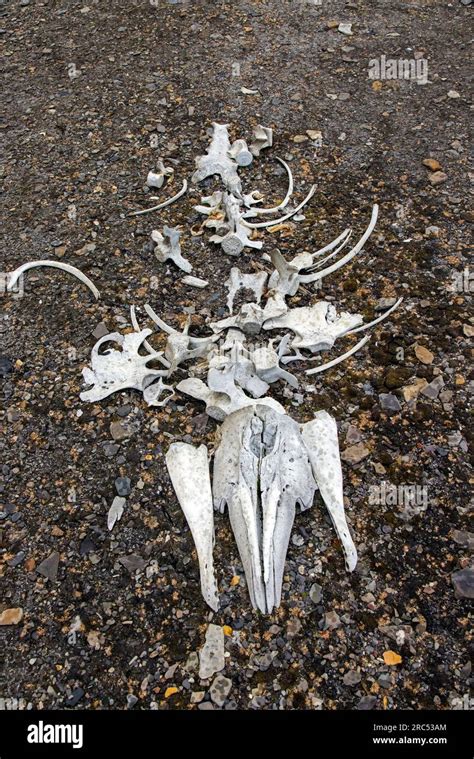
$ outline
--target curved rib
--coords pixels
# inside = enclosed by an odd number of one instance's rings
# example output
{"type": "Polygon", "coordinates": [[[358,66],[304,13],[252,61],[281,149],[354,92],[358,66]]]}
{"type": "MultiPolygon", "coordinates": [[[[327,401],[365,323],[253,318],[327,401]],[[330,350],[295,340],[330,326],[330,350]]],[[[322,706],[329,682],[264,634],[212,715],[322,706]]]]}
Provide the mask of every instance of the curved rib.
{"type": "Polygon", "coordinates": [[[74,276],[89,288],[94,295],[96,299],[99,299],[100,293],[91,280],[77,268],[71,265],[51,260],[39,260],[23,264],[12,272],[11,272],[7,288],[8,292],[12,290],[20,277],[27,271],[32,268],[45,267],[56,268],[67,272],[74,276]]]}
{"type": "Polygon", "coordinates": [[[355,346],[348,351],[333,360],[321,365],[311,369],[305,371],[306,375],[313,375],[327,370],[335,366],[343,361],[352,355],[366,344],[370,339],[372,335],[368,335],[363,337],[355,346]]]}
{"type": "MultiPolygon", "coordinates": [[[[161,352],[156,352],[146,339],[145,339],[142,344],[151,354],[155,354],[155,358],[161,362],[166,368],[170,368],[170,362],[161,355],[161,352]]],[[[130,308],[131,322],[133,327],[136,332],[140,332],[141,330],[136,315],[136,308],[133,304],[130,308]]]]}
{"type": "Polygon", "coordinates": [[[309,201],[313,196],[316,190],[316,185],[312,185],[311,189],[305,199],[294,209],[289,213],[284,216],[277,219],[265,222],[256,223],[252,223],[248,222],[244,219],[241,219],[241,223],[247,227],[252,229],[256,229],[269,227],[274,226],[283,222],[290,218],[299,212],[309,201]]]}
{"type": "Polygon", "coordinates": [[[176,334],[178,331],[171,327],[166,324],[156,313],[149,304],[144,304],[144,308],[150,318],[164,331],[168,334],[176,334]]]}
{"type": "Polygon", "coordinates": [[[356,245],[347,254],[330,266],[313,274],[307,275],[300,275],[300,281],[303,283],[308,283],[316,281],[332,273],[342,267],[358,254],[362,249],[369,236],[370,236],[376,224],[378,213],[378,205],[374,203],[370,222],[365,232],[356,245]]]}
{"type": "Polygon", "coordinates": [[[388,317],[400,304],[403,300],[403,296],[396,301],[396,303],[392,306],[379,317],[372,321],[359,327],[352,330],[344,334],[350,334],[354,334],[358,332],[363,331],[379,323],[388,317]]]}
{"type": "Polygon", "coordinates": [[[321,260],[306,269],[306,271],[310,272],[314,272],[315,269],[319,269],[322,265],[335,256],[344,248],[349,241],[352,234],[352,230],[349,230],[348,233],[343,241],[333,252],[326,256],[321,260]]]}
{"type": "Polygon", "coordinates": [[[287,172],[288,178],[288,189],[284,199],[280,204],[274,207],[270,208],[256,208],[252,209],[253,213],[257,215],[264,214],[269,214],[274,213],[286,207],[289,201],[294,189],[294,183],[292,173],[290,168],[286,162],[282,159],[276,156],[275,155],[276,160],[284,167],[287,172]]]}
{"type": "Polygon", "coordinates": [[[187,179],[183,180],[183,185],[180,191],[175,195],[171,198],[155,206],[142,210],[128,213],[129,218],[130,217],[142,215],[155,211],[159,210],[171,204],[181,197],[187,190],[188,186],[187,179]]]}

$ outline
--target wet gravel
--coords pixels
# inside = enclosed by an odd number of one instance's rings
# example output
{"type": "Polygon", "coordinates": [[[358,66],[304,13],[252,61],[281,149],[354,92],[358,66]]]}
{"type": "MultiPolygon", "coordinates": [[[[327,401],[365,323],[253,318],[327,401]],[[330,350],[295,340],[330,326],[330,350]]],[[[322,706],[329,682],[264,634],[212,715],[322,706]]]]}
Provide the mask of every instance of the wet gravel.
{"type": "MultiPolygon", "coordinates": [[[[1,269],[5,272],[30,259],[51,258],[77,265],[98,285],[102,297],[97,303],[81,284],[62,272],[39,270],[26,274],[24,297],[0,295],[0,636],[4,659],[0,680],[0,696],[39,708],[232,709],[448,709],[460,704],[471,686],[472,533],[468,524],[472,479],[469,458],[473,320],[468,257],[472,219],[468,156],[468,127],[471,105],[468,83],[468,23],[472,9],[458,2],[323,2],[322,6],[288,2],[174,3],[22,0],[0,3],[0,22],[4,51],[5,159],[2,177],[1,269]],[[291,305],[306,305],[318,297],[333,298],[340,308],[370,316],[400,294],[406,300],[357,356],[310,382],[301,364],[292,365],[301,381],[299,391],[273,386],[272,393],[298,421],[309,420],[317,409],[326,408],[338,419],[345,480],[346,510],[361,558],[354,574],[347,575],[339,543],[318,496],[312,509],[297,516],[288,555],[281,608],[267,618],[252,610],[227,516],[217,518],[216,558],[222,610],[213,615],[202,601],[193,543],[165,470],[164,455],[171,441],[183,439],[213,447],[217,425],[197,402],[179,395],[163,409],[148,408],[138,392],[122,392],[94,405],[81,402],[82,373],[95,340],[108,331],[130,329],[129,305],[150,302],[165,320],[179,327],[191,313],[194,334],[207,334],[207,322],[225,316],[226,280],[234,261],[189,228],[202,220],[192,208],[201,195],[195,190],[159,214],[129,219],[126,214],[148,204],[144,180],[160,156],[176,170],[164,193],[175,193],[207,145],[210,122],[228,122],[233,137],[249,137],[257,122],[275,128],[275,146],[241,173],[246,190],[260,188],[269,206],[285,193],[285,177],[272,156],[289,160],[300,200],[314,180],[318,187],[302,221],[261,235],[266,253],[273,244],[287,256],[324,245],[349,225],[358,237],[367,226],[372,203],[380,203],[379,223],[362,257],[327,279],[319,292],[300,291],[291,305]],[[193,263],[193,274],[211,282],[206,290],[187,289],[178,270],[155,261],[149,232],[164,225],[181,225],[183,252],[193,263]],[[427,59],[430,82],[369,79],[369,60],[381,57],[427,59]],[[201,678],[199,656],[213,624],[224,631],[214,635],[220,669],[201,678]],[[418,486],[420,497],[407,504],[386,494],[398,485],[418,486]],[[116,494],[127,499],[121,518],[110,532],[106,517],[116,494]],[[373,503],[373,491],[385,483],[383,503],[373,503]],[[352,36],[337,30],[338,23],[352,23],[352,36]],[[322,131],[320,148],[306,131],[322,131]]],[[[238,263],[244,272],[262,267],[259,253],[245,251],[238,263]]]]}

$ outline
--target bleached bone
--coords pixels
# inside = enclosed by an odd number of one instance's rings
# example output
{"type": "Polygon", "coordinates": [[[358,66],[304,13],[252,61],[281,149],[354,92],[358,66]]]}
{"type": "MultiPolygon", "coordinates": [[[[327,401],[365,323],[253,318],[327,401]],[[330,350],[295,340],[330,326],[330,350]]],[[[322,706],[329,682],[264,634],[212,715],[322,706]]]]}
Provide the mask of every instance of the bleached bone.
{"type": "Polygon", "coordinates": [[[214,342],[219,339],[217,335],[202,338],[189,335],[190,317],[187,320],[182,333],[166,324],[155,312],[149,304],[145,304],[144,308],[150,318],[164,331],[168,334],[165,352],[165,357],[170,363],[169,375],[171,375],[181,363],[195,358],[199,358],[207,354],[211,349],[214,342]]]}
{"type": "Polygon", "coordinates": [[[253,141],[250,146],[250,151],[254,157],[259,157],[261,150],[273,146],[273,132],[272,128],[265,127],[259,124],[253,131],[253,141]]]}
{"type": "Polygon", "coordinates": [[[174,172],[174,168],[170,167],[165,167],[163,161],[160,159],[158,159],[157,164],[158,172],[149,171],[146,181],[147,186],[156,188],[160,189],[163,185],[167,177],[171,176],[174,172]]]}
{"type": "Polygon", "coordinates": [[[27,271],[34,268],[45,267],[60,269],[74,276],[89,288],[97,300],[101,296],[99,291],[91,280],[77,268],[68,264],[51,260],[37,260],[26,263],[20,266],[8,275],[7,291],[12,291],[21,276],[27,271]]]}
{"type": "Polygon", "coordinates": [[[310,457],[313,474],[336,531],[344,549],[347,571],[353,571],[357,563],[357,552],[348,527],[344,509],[342,471],[340,459],[337,429],[335,421],[325,410],[318,411],[313,420],[301,426],[301,433],[310,457]]]}
{"type": "Polygon", "coordinates": [[[252,605],[265,613],[269,613],[280,604],[284,566],[297,502],[303,510],[311,506],[316,487],[307,451],[298,426],[291,418],[259,404],[252,408],[244,409],[227,417],[221,428],[221,440],[215,455],[213,474],[213,494],[215,508],[223,513],[226,505],[244,569],[252,605]]]}
{"type": "Polygon", "coordinates": [[[296,377],[282,368],[279,363],[280,359],[279,354],[273,347],[273,341],[269,341],[267,345],[254,350],[251,355],[257,375],[263,380],[271,384],[281,379],[297,389],[298,381],[296,377]]]}
{"type": "MultiPolygon", "coordinates": [[[[269,214],[275,213],[286,207],[293,193],[294,185],[292,173],[290,168],[284,160],[276,156],[275,157],[285,169],[288,176],[288,190],[282,202],[271,208],[254,208],[245,214],[246,219],[251,216],[269,214]]],[[[249,205],[246,202],[245,205],[249,205]]]]}
{"type": "Polygon", "coordinates": [[[262,327],[264,320],[264,310],[258,304],[250,303],[244,303],[237,314],[226,318],[216,322],[211,323],[210,326],[214,333],[218,333],[230,328],[235,328],[240,330],[247,335],[255,335],[259,333],[262,327]]]}
{"type": "Polygon", "coordinates": [[[240,203],[238,198],[233,195],[228,193],[224,193],[223,198],[223,205],[225,212],[225,222],[216,222],[212,220],[206,222],[206,226],[216,225],[219,230],[227,230],[225,235],[216,234],[211,237],[209,241],[221,244],[223,251],[229,255],[236,256],[240,254],[244,247],[256,249],[261,249],[263,242],[251,240],[244,221],[240,203]]]}
{"type": "Polygon", "coordinates": [[[242,344],[234,344],[229,355],[218,353],[208,359],[209,368],[207,382],[209,389],[215,392],[225,393],[232,397],[235,383],[254,398],[260,398],[269,390],[269,384],[257,375],[253,361],[246,357],[242,351],[242,344]]]}
{"type": "Polygon", "coordinates": [[[211,195],[202,197],[201,200],[202,205],[198,205],[193,207],[196,211],[202,214],[207,215],[212,214],[221,209],[223,195],[223,191],[216,191],[211,195]]]}
{"type": "Polygon", "coordinates": [[[360,252],[361,252],[367,240],[370,236],[376,224],[378,213],[378,205],[374,204],[372,212],[371,219],[367,228],[363,235],[355,246],[344,256],[333,264],[326,268],[311,274],[299,276],[301,283],[309,283],[317,281],[339,269],[347,263],[360,252]]]}
{"type": "Polygon", "coordinates": [[[229,151],[231,147],[228,131],[228,125],[213,122],[213,136],[207,154],[196,158],[196,170],[193,175],[192,179],[193,183],[199,183],[208,177],[216,174],[219,175],[227,190],[238,198],[242,198],[242,191],[241,182],[237,172],[238,168],[238,164],[229,157],[229,151]]]}
{"type": "MultiPolygon", "coordinates": [[[[159,210],[168,206],[173,203],[186,193],[188,186],[187,180],[183,180],[183,184],[181,190],[172,197],[167,200],[152,207],[138,211],[128,213],[129,217],[142,215],[159,210]]],[[[155,199],[153,195],[150,199],[155,199]]]]}
{"type": "Polygon", "coordinates": [[[209,281],[192,276],[188,275],[183,277],[181,281],[186,285],[200,289],[204,289],[209,285],[209,281]]]}
{"type": "Polygon", "coordinates": [[[154,252],[157,260],[163,263],[170,259],[181,269],[187,273],[191,273],[192,267],[190,262],[182,256],[179,240],[181,233],[177,228],[171,228],[164,225],[162,234],[159,230],[153,230],[151,234],[152,240],[157,243],[154,252]]]}
{"type": "Polygon", "coordinates": [[[248,149],[246,141],[242,139],[237,139],[232,145],[229,151],[228,150],[228,154],[240,167],[245,167],[251,164],[253,160],[253,155],[248,149]]]}
{"type": "Polygon", "coordinates": [[[351,331],[346,334],[354,334],[358,332],[363,331],[370,328],[383,321],[400,305],[403,300],[402,296],[396,302],[396,303],[387,310],[380,316],[372,321],[361,326],[351,331]]]}
{"type": "MultiPolygon", "coordinates": [[[[163,407],[173,398],[175,394],[173,386],[167,385],[164,383],[161,376],[157,381],[149,381],[147,378],[144,383],[143,396],[149,406],[159,407],[163,407]],[[163,392],[169,391],[169,393],[163,400],[159,400],[163,392]]],[[[171,371],[166,373],[171,374],[171,371]]]]}
{"type": "Polygon", "coordinates": [[[312,185],[312,186],[306,197],[293,209],[288,213],[280,218],[263,222],[252,223],[248,222],[244,219],[242,221],[243,225],[251,229],[258,229],[270,227],[280,224],[289,219],[296,214],[306,205],[316,192],[316,185],[312,185]]]}
{"type": "Polygon", "coordinates": [[[149,329],[145,329],[140,332],[123,335],[119,333],[111,333],[99,339],[91,350],[91,363],[92,369],[85,367],[82,371],[85,383],[94,387],[81,393],[80,398],[84,401],[94,402],[104,399],[113,393],[128,389],[136,389],[143,393],[149,405],[156,405],[157,397],[150,387],[156,378],[168,375],[168,370],[159,370],[149,367],[150,363],[159,359],[159,354],[151,353],[146,356],[141,356],[138,351],[144,340],[153,332],[149,329]],[[105,353],[99,353],[99,349],[106,343],[115,343],[121,346],[121,351],[111,347],[105,353]]]}
{"type": "Polygon", "coordinates": [[[284,408],[279,402],[270,397],[255,399],[246,395],[243,390],[235,385],[231,369],[229,373],[230,381],[223,379],[220,386],[216,379],[214,386],[222,388],[222,392],[212,390],[200,379],[193,377],[183,380],[178,384],[176,389],[206,404],[206,414],[218,421],[222,421],[230,414],[240,409],[258,404],[267,406],[284,415],[284,408]]]}
{"type": "Polygon", "coordinates": [[[172,443],[166,455],[166,463],[173,487],[190,529],[196,548],[200,570],[201,592],[206,602],[215,612],[219,606],[218,592],[213,563],[213,551],[215,536],[214,530],[213,503],[210,478],[207,447],[203,444],[198,448],[183,442],[172,443]]]}
{"type": "Polygon", "coordinates": [[[314,368],[305,371],[306,375],[313,375],[327,370],[337,365],[345,360],[354,354],[359,350],[370,340],[370,336],[366,336],[361,340],[354,346],[343,354],[332,360],[324,364],[318,366],[314,368]]]}
{"type": "Polygon", "coordinates": [[[262,272],[249,274],[243,273],[236,267],[232,267],[230,273],[229,279],[224,283],[228,288],[229,292],[227,300],[227,307],[232,315],[233,309],[233,304],[235,296],[241,289],[249,289],[253,291],[257,303],[260,303],[268,276],[267,272],[262,272]]]}
{"type": "Polygon", "coordinates": [[[325,301],[319,301],[312,306],[291,309],[281,317],[267,320],[263,325],[264,330],[288,328],[293,331],[297,337],[292,341],[292,348],[308,348],[312,353],[332,348],[336,339],[362,323],[362,317],[358,314],[353,315],[347,312],[343,312],[337,317],[336,308],[325,301]]]}

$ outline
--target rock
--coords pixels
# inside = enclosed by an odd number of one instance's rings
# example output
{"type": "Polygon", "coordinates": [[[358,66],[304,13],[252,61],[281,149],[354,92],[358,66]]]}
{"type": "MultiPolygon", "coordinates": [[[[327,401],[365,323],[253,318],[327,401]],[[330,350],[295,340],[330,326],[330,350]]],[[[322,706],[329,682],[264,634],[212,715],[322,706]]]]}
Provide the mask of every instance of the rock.
{"type": "Polygon", "coordinates": [[[370,451],[367,449],[363,443],[358,443],[347,448],[342,452],[341,457],[346,462],[353,464],[357,464],[369,455],[370,451]]]}
{"type": "Polygon", "coordinates": [[[134,707],[138,702],[138,698],[135,695],[131,694],[127,694],[127,708],[130,709],[134,707]]]}
{"type": "Polygon", "coordinates": [[[316,583],[314,583],[311,587],[309,593],[312,602],[316,605],[320,603],[322,595],[322,586],[316,583]]]}
{"type": "Polygon", "coordinates": [[[311,140],[316,141],[321,141],[322,139],[322,132],[318,130],[306,130],[306,133],[311,140]]]}
{"type": "Polygon", "coordinates": [[[118,561],[124,566],[124,568],[132,574],[136,571],[140,571],[144,569],[148,562],[140,556],[135,554],[131,554],[119,557],[118,561]]]}
{"type": "Polygon", "coordinates": [[[415,380],[409,385],[402,387],[402,393],[405,401],[409,402],[417,398],[419,394],[428,384],[427,380],[423,378],[415,378],[415,380]]]}
{"type": "Polygon", "coordinates": [[[110,507],[107,517],[107,526],[110,532],[115,525],[121,518],[123,514],[124,508],[126,504],[126,499],[121,497],[116,496],[113,501],[110,507]]]}
{"type": "Polygon", "coordinates": [[[357,706],[357,710],[372,710],[377,702],[377,696],[368,696],[362,697],[357,706]]]}
{"type": "Polygon", "coordinates": [[[97,340],[101,339],[103,337],[108,334],[109,334],[109,329],[106,324],[102,320],[97,326],[92,333],[92,336],[97,340]]]}
{"type": "Polygon", "coordinates": [[[115,421],[110,424],[110,433],[113,440],[117,441],[121,441],[126,439],[130,437],[131,432],[126,425],[119,421],[115,421]]]}
{"type": "Polygon", "coordinates": [[[436,186],[443,183],[448,179],[447,174],[441,171],[437,171],[433,173],[428,176],[430,183],[434,186],[436,186]]]}
{"type": "Polygon", "coordinates": [[[8,375],[13,369],[13,362],[6,356],[0,356],[0,377],[4,377],[8,375]]]}
{"type": "Polygon", "coordinates": [[[72,692],[71,696],[66,700],[65,705],[68,707],[72,707],[76,706],[79,701],[81,700],[84,695],[84,691],[81,687],[76,687],[72,692]]]}
{"type": "Polygon", "coordinates": [[[361,682],[361,676],[360,672],[354,670],[350,670],[344,675],[343,680],[344,684],[350,686],[356,685],[361,682]]]}
{"type": "Polygon", "coordinates": [[[42,575],[51,581],[55,581],[57,577],[59,562],[60,557],[59,552],[53,552],[52,554],[41,562],[36,569],[36,572],[42,575]]]}
{"type": "Polygon", "coordinates": [[[463,327],[463,332],[466,337],[474,337],[474,326],[468,324],[464,324],[463,327]]]}
{"type": "Polygon", "coordinates": [[[396,412],[401,410],[401,405],[399,401],[395,395],[383,393],[379,395],[379,399],[380,405],[382,409],[396,412]]]}
{"type": "Polygon", "coordinates": [[[293,140],[293,142],[298,144],[301,143],[306,142],[308,138],[306,135],[296,135],[292,138],[293,140]]]}
{"type": "Polygon", "coordinates": [[[199,667],[199,657],[197,652],[191,652],[188,657],[184,666],[184,668],[187,673],[191,673],[197,671],[199,667]]]}
{"type": "Polygon", "coordinates": [[[450,576],[457,595],[460,597],[474,599],[474,568],[466,568],[455,572],[450,576]]]}
{"type": "Polygon", "coordinates": [[[11,559],[7,562],[9,567],[13,568],[19,565],[24,559],[26,555],[24,551],[20,551],[11,559]]]}
{"type": "Polygon", "coordinates": [[[396,298],[392,297],[394,298],[382,298],[378,299],[375,307],[375,311],[385,311],[396,303],[396,298]]]}
{"type": "Polygon", "coordinates": [[[198,709],[201,710],[213,710],[214,708],[212,703],[208,701],[198,704],[198,709]]]}
{"type": "Polygon", "coordinates": [[[347,430],[345,438],[345,442],[349,445],[360,442],[362,438],[360,431],[354,426],[350,424],[347,430]]]}
{"type": "Polygon", "coordinates": [[[334,610],[325,614],[325,618],[324,629],[332,630],[337,628],[341,625],[341,621],[339,616],[334,610]]]}
{"type": "Polygon", "coordinates": [[[438,375],[433,381],[421,389],[421,393],[425,396],[431,399],[436,399],[444,385],[444,381],[442,375],[438,375]]]}
{"type": "Polygon", "coordinates": [[[423,165],[428,168],[432,171],[435,172],[442,169],[441,164],[435,159],[429,158],[422,161],[423,165]]]}
{"type": "Polygon", "coordinates": [[[460,93],[455,90],[449,90],[447,94],[448,98],[452,99],[456,99],[460,98],[460,93]]]}
{"type": "Polygon", "coordinates": [[[19,607],[14,608],[8,608],[0,613],[0,626],[15,625],[20,623],[23,617],[23,609],[19,607]]]}
{"type": "Polygon", "coordinates": [[[231,690],[232,686],[232,681],[221,674],[217,675],[212,684],[210,690],[210,696],[212,700],[215,704],[219,706],[223,706],[231,690]]]}
{"type": "Polygon", "coordinates": [[[434,354],[426,348],[424,346],[416,345],[414,351],[416,356],[423,364],[428,365],[432,363],[434,358],[434,354]]]}
{"type": "Polygon", "coordinates": [[[352,36],[353,32],[352,31],[352,23],[339,23],[338,28],[337,26],[338,32],[348,36],[352,36]]]}
{"type": "Polygon", "coordinates": [[[194,704],[198,704],[202,702],[206,693],[203,691],[196,691],[191,693],[190,703],[194,704]]]}
{"type": "Polygon", "coordinates": [[[214,674],[224,669],[225,664],[224,653],[224,633],[222,627],[214,624],[209,624],[207,631],[204,645],[200,652],[199,678],[204,680],[209,678],[214,674]]]}
{"type": "Polygon", "coordinates": [[[454,529],[452,531],[452,537],[454,541],[463,547],[470,550],[474,550],[474,533],[471,532],[454,529]]]}
{"type": "Polygon", "coordinates": [[[115,487],[119,497],[124,497],[129,495],[131,491],[131,482],[130,478],[126,477],[118,477],[115,481],[115,487]]]}

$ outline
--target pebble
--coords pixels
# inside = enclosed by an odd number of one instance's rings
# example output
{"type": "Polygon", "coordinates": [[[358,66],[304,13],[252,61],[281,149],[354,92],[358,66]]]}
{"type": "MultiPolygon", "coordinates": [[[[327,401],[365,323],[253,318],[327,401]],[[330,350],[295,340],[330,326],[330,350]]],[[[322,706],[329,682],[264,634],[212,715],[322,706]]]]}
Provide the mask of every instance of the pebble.
{"type": "Polygon", "coordinates": [[[81,700],[84,695],[84,691],[81,687],[76,687],[72,692],[71,696],[67,700],[65,704],[68,707],[72,707],[76,706],[79,701],[81,700]]]}
{"type": "Polygon", "coordinates": [[[203,680],[209,679],[212,675],[224,669],[225,664],[224,653],[224,632],[221,626],[213,624],[209,624],[206,634],[204,645],[200,652],[199,677],[203,680]]]}
{"type": "Polygon", "coordinates": [[[395,395],[383,393],[379,395],[379,400],[381,408],[385,410],[397,411],[401,411],[401,405],[398,399],[395,395]]]}
{"type": "Polygon", "coordinates": [[[98,340],[105,336],[109,334],[109,329],[106,324],[102,320],[97,326],[92,333],[92,336],[97,340],[98,340]]]}
{"type": "Polygon", "coordinates": [[[430,183],[434,186],[436,186],[443,183],[448,179],[447,174],[441,171],[437,171],[433,173],[428,176],[430,183]]]}
{"type": "Polygon", "coordinates": [[[370,452],[363,443],[358,443],[347,448],[342,452],[341,457],[343,460],[349,463],[354,464],[358,463],[364,459],[368,456],[370,452]]]}
{"type": "Polygon", "coordinates": [[[444,381],[442,376],[438,375],[433,381],[421,389],[421,393],[425,396],[431,399],[436,399],[444,385],[444,381]]]}
{"type": "Polygon", "coordinates": [[[24,560],[25,556],[26,555],[24,551],[20,551],[11,559],[7,562],[9,567],[13,568],[17,566],[24,560]]]}
{"type": "Polygon", "coordinates": [[[126,499],[122,497],[116,496],[113,501],[110,507],[107,517],[107,526],[110,532],[117,522],[121,520],[126,503],[126,499]]]}
{"type": "Polygon", "coordinates": [[[356,685],[361,682],[361,676],[360,672],[354,670],[350,670],[344,675],[343,680],[344,684],[350,686],[356,685]]]}
{"type": "Polygon", "coordinates": [[[309,593],[312,602],[316,605],[320,603],[322,596],[322,586],[316,583],[314,583],[311,587],[309,593]]]}
{"type": "Polygon", "coordinates": [[[13,363],[8,357],[4,356],[0,356],[0,376],[3,377],[7,376],[13,369],[13,363]]]}
{"type": "Polygon", "coordinates": [[[423,165],[428,168],[432,171],[434,172],[442,169],[441,164],[435,159],[429,158],[422,161],[423,165]]]}
{"type": "Polygon", "coordinates": [[[0,626],[15,625],[22,621],[23,615],[23,609],[19,607],[14,608],[8,608],[4,610],[0,613],[0,626]]]}
{"type": "Polygon", "coordinates": [[[357,710],[372,710],[375,706],[377,702],[377,696],[363,696],[357,706],[357,710]]]}
{"type": "Polygon", "coordinates": [[[136,571],[140,571],[144,569],[148,562],[140,556],[135,554],[131,554],[119,557],[118,561],[124,566],[124,568],[132,574],[136,571]]]}
{"type": "Polygon", "coordinates": [[[222,707],[224,704],[232,688],[232,681],[221,674],[217,675],[212,684],[210,690],[210,697],[215,704],[222,707]]]}
{"type": "Polygon", "coordinates": [[[341,621],[339,616],[336,611],[332,611],[325,614],[325,618],[324,629],[332,630],[337,628],[341,625],[341,621]]]}
{"type": "Polygon", "coordinates": [[[392,297],[394,298],[382,298],[378,299],[375,307],[375,311],[385,311],[396,303],[396,298],[392,297]]]}
{"type": "Polygon", "coordinates": [[[130,709],[134,707],[138,702],[138,698],[134,695],[132,694],[128,694],[127,697],[127,708],[130,709]]]}
{"type": "Polygon", "coordinates": [[[353,34],[352,29],[352,23],[339,23],[338,28],[337,28],[339,32],[345,35],[350,36],[353,34]]]}
{"type": "Polygon", "coordinates": [[[130,478],[126,477],[118,477],[115,481],[115,487],[117,492],[119,496],[124,497],[128,496],[131,491],[131,482],[130,478]]]}
{"type": "Polygon", "coordinates": [[[124,425],[120,421],[115,421],[110,424],[110,433],[113,440],[117,441],[121,441],[126,439],[130,437],[130,430],[124,425]]]}
{"type": "Polygon", "coordinates": [[[416,345],[414,350],[416,356],[423,364],[428,365],[432,363],[434,358],[434,354],[425,347],[420,345],[416,345]]]}
{"type": "Polygon", "coordinates": [[[408,402],[417,398],[417,397],[422,390],[427,387],[428,383],[426,379],[422,378],[415,378],[411,384],[407,385],[402,388],[402,393],[405,401],[408,402]]]}
{"type": "Polygon", "coordinates": [[[451,575],[452,582],[457,595],[460,597],[474,599],[474,568],[466,568],[456,572],[451,575]]]}
{"type": "Polygon", "coordinates": [[[54,552],[45,559],[40,563],[36,569],[36,572],[47,578],[47,579],[51,581],[55,581],[57,577],[59,562],[60,557],[59,552],[54,552]]]}

